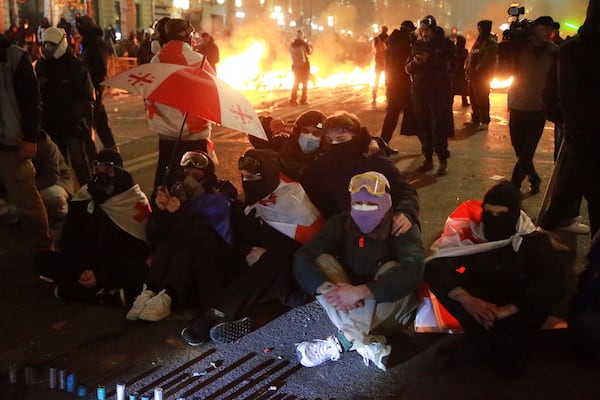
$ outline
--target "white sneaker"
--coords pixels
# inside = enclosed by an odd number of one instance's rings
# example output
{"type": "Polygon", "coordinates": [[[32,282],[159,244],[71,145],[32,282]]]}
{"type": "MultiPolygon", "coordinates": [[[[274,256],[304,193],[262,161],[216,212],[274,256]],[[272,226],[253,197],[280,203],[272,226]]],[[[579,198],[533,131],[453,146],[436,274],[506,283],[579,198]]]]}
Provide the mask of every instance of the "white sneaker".
{"type": "Polygon", "coordinates": [[[576,220],[577,221],[575,221],[569,225],[562,227],[558,228],[558,229],[569,232],[577,234],[589,234],[590,232],[590,227],[587,225],[583,223],[576,220]]]}
{"type": "Polygon", "coordinates": [[[171,313],[171,305],[172,301],[171,297],[167,294],[164,289],[153,297],[147,301],[145,306],[142,310],[138,317],[141,320],[150,321],[154,321],[154,322],[162,320],[169,316],[171,313]]]}
{"type": "Polygon", "coordinates": [[[149,300],[156,295],[154,291],[148,290],[146,285],[144,284],[141,294],[137,296],[131,308],[126,315],[126,320],[135,320],[139,319],[140,314],[145,307],[149,300]]]}
{"type": "Polygon", "coordinates": [[[366,366],[368,366],[370,361],[377,366],[380,370],[386,371],[385,362],[388,360],[384,360],[391,352],[391,346],[386,344],[377,342],[374,342],[369,344],[362,347],[355,349],[361,355],[366,366]]]}
{"type": "Polygon", "coordinates": [[[328,360],[335,361],[339,359],[342,351],[342,348],[338,340],[335,336],[331,336],[322,341],[318,339],[311,341],[306,341],[297,345],[296,350],[298,358],[301,364],[306,367],[313,367],[319,365],[328,360]]]}
{"type": "Polygon", "coordinates": [[[477,131],[488,130],[488,124],[482,123],[481,122],[477,128],[477,131]]]}

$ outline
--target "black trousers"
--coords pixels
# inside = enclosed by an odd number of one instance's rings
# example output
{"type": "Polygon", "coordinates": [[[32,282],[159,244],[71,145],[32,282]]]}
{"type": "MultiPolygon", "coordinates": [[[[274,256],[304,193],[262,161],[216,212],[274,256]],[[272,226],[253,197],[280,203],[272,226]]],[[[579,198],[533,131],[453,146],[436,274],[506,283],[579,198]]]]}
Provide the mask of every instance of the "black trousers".
{"type": "Polygon", "coordinates": [[[103,102],[103,92],[104,88],[102,87],[96,90],[96,98],[94,114],[93,126],[100,139],[102,144],[104,148],[112,148],[116,146],[116,143],[111,129],[109,125],[108,120],[107,114],[103,102]]]}
{"type": "Polygon", "coordinates": [[[383,123],[381,133],[381,138],[387,143],[389,143],[392,137],[393,133],[397,126],[400,114],[406,107],[406,102],[407,100],[395,94],[388,93],[388,102],[386,112],[383,123]]]}
{"type": "Polygon", "coordinates": [[[153,256],[152,262],[146,282],[149,289],[158,292],[164,288],[172,298],[176,306],[185,306],[193,304],[202,308],[208,308],[214,301],[220,293],[240,272],[244,266],[244,260],[219,237],[214,231],[212,235],[206,235],[194,243],[173,241],[168,238],[158,246],[153,256]]]}
{"type": "Polygon", "coordinates": [[[421,145],[423,155],[427,158],[431,158],[434,152],[435,152],[440,160],[447,160],[450,156],[448,149],[448,137],[453,136],[454,126],[451,102],[451,97],[445,93],[439,96],[434,100],[428,103],[414,103],[414,110],[419,128],[419,138],[421,145]]]}
{"type": "Polygon", "coordinates": [[[472,77],[469,83],[469,94],[471,102],[472,112],[471,118],[473,122],[486,124],[490,124],[490,102],[489,98],[490,90],[490,78],[486,76],[481,76],[479,77],[472,77]]]}
{"type": "Polygon", "coordinates": [[[296,247],[292,248],[284,248],[268,249],[255,264],[249,267],[225,289],[219,295],[213,307],[225,313],[228,318],[235,318],[242,308],[276,299],[283,301],[299,288],[292,274],[291,268],[296,247]]]}
{"type": "MultiPolygon", "coordinates": [[[[549,312],[520,312],[507,318],[495,321],[493,327],[487,330],[472,317],[463,307],[460,303],[447,297],[445,293],[436,292],[435,288],[431,288],[441,303],[460,323],[468,340],[473,344],[487,350],[485,355],[490,357],[489,361],[493,362],[500,361],[515,361],[521,358],[526,352],[530,342],[546,320],[549,312]]],[[[470,293],[477,293],[471,288],[466,290],[470,293]]],[[[484,296],[476,296],[485,299],[484,296]]]]}
{"type": "Polygon", "coordinates": [[[307,86],[310,76],[310,65],[307,61],[304,66],[298,67],[292,67],[294,76],[293,86],[290,99],[292,101],[296,101],[297,97],[297,92],[300,85],[302,85],[301,98],[300,102],[306,102],[307,98],[307,92],[308,88],[307,86]]]}
{"type": "Polygon", "coordinates": [[[574,194],[582,193],[588,204],[588,212],[590,221],[591,237],[600,229],[600,186],[598,182],[600,175],[600,159],[593,146],[582,144],[577,145],[567,142],[565,151],[566,151],[562,167],[564,174],[557,183],[558,190],[552,195],[550,205],[540,226],[545,229],[552,229],[558,226],[564,219],[565,211],[572,207],[574,194]]]}
{"type": "Polygon", "coordinates": [[[541,111],[523,111],[514,109],[510,109],[509,114],[509,126],[511,142],[517,157],[517,161],[513,170],[511,181],[517,188],[520,188],[523,180],[528,177],[532,185],[539,185],[541,179],[534,166],[533,160],[537,146],[542,135],[545,124],[545,117],[541,111]]]}

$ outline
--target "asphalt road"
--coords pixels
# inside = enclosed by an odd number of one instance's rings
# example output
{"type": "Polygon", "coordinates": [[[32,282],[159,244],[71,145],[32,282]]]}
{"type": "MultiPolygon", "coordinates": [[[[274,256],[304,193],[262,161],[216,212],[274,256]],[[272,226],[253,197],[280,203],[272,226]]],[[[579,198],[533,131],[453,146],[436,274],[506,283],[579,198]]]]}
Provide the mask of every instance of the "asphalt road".
{"type": "MultiPolygon", "coordinates": [[[[482,399],[599,399],[598,372],[582,366],[571,356],[568,337],[564,331],[542,332],[534,346],[524,376],[517,380],[506,380],[475,364],[447,370],[439,366],[436,349],[457,340],[456,336],[430,334],[390,337],[393,349],[387,373],[363,365],[360,357],[354,353],[312,369],[299,367],[294,354],[294,344],[303,340],[326,337],[335,329],[315,303],[283,313],[281,308],[265,307],[251,311],[261,327],[237,342],[227,345],[205,344],[194,349],[188,346],[178,337],[186,316],[178,314],[158,323],[131,323],[124,319],[125,309],[61,302],[53,298],[51,285],[39,281],[29,268],[32,255],[27,246],[27,239],[19,229],[1,225],[0,230],[0,373],[0,399],[76,399],[76,394],[48,389],[48,370],[53,367],[73,373],[88,390],[87,399],[96,399],[96,385],[103,385],[113,400],[116,383],[126,383],[127,392],[152,393],[156,387],[163,387],[164,398],[229,399],[482,399]],[[17,383],[9,384],[10,365],[17,371],[17,383]],[[31,367],[30,380],[26,382],[26,367],[31,367]]],[[[492,98],[492,123],[488,132],[473,132],[461,128],[469,112],[455,103],[456,136],[450,143],[449,174],[441,178],[433,174],[418,175],[413,172],[421,161],[418,138],[394,136],[391,145],[401,151],[394,161],[417,189],[420,197],[422,233],[426,246],[435,239],[449,213],[463,200],[480,198],[485,188],[503,177],[510,176],[515,159],[508,133],[505,93],[493,93],[492,98]]],[[[127,167],[146,193],[150,193],[156,158],[156,139],[148,132],[141,100],[132,96],[107,98],[107,111],[127,167]]],[[[317,89],[309,93],[310,106],[288,106],[286,93],[254,94],[253,101],[259,111],[284,119],[294,119],[300,112],[313,108],[329,113],[339,109],[355,112],[372,133],[378,134],[385,112],[384,98],[374,107],[370,105],[370,88],[317,89]]],[[[220,162],[216,173],[240,186],[236,165],[237,159],[249,145],[244,134],[217,127],[213,136],[220,162]]],[[[551,173],[553,145],[552,127],[548,124],[534,160],[543,180],[542,194],[551,173]]],[[[589,237],[561,234],[574,251],[561,255],[571,267],[569,275],[571,282],[589,245],[589,237]]],[[[524,207],[531,216],[537,216],[543,194],[524,197],[524,207]]]]}

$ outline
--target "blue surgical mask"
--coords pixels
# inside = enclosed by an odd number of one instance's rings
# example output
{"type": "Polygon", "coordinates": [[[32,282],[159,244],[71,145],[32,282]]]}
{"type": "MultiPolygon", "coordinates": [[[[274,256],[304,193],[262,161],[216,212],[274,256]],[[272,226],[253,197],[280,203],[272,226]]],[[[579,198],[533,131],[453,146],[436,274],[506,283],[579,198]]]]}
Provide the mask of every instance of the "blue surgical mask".
{"type": "Polygon", "coordinates": [[[312,153],[318,149],[320,145],[320,138],[309,133],[302,133],[299,135],[298,142],[300,147],[303,152],[307,154],[312,153]]]}

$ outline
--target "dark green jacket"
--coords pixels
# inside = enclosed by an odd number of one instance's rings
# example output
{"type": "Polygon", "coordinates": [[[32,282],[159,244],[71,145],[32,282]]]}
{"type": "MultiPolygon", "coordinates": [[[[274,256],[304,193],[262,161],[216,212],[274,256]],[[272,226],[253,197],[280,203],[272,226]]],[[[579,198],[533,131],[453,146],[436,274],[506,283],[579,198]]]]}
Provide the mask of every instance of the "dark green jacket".
{"type": "Polygon", "coordinates": [[[406,234],[396,237],[390,235],[391,214],[369,235],[363,236],[347,211],[333,216],[316,236],[296,252],[293,268],[294,275],[301,286],[307,293],[314,295],[317,288],[326,280],[314,261],[318,256],[325,253],[336,257],[350,277],[353,285],[366,284],[378,302],[390,302],[399,300],[415,290],[422,279],[424,267],[424,250],[419,229],[415,224],[406,234]],[[400,265],[385,272],[375,280],[374,278],[380,267],[387,262],[396,260],[400,265]]]}

